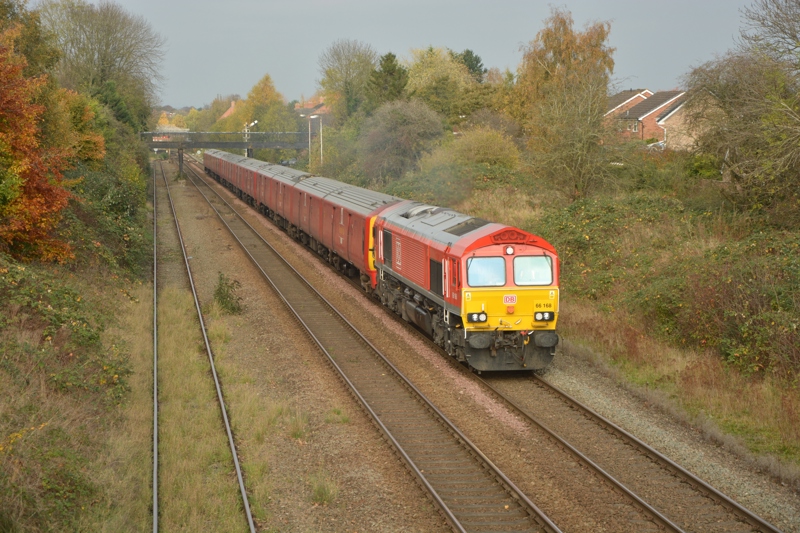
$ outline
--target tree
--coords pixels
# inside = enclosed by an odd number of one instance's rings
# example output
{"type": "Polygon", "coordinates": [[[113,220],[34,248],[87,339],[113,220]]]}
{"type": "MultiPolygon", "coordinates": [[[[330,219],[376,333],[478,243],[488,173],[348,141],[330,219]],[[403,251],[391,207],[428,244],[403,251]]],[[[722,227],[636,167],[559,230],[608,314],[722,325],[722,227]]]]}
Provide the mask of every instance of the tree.
{"type": "Polygon", "coordinates": [[[20,34],[16,41],[16,46],[19,53],[26,58],[26,65],[23,72],[24,76],[29,78],[39,76],[49,72],[61,58],[61,51],[57,48],[54,38],[42,26],[39,12],[26,9],[24,0],[0,0],[0,29],[7,29],[14,25],[19,25],[20,34]]]}
{"type": "Polygon", "coordinates": [[[800,80],[791,65],[766,56],[742,52],[732,52],[719,59],[693,69],[686,77],[690,98],[686,105],[689,128],[696,133],[697,153],[713,156],[722,163],[723,176],[734,184],[723,192],[726,197],[740,207],[757,211],[775,211],[782,223],[795,226],[800,224],[800,113],[800,80]]]}
{"type": "Polygon", "coordinates": [[[176,113],[172,121],[173,126],[177,127],[182,129],[187,127],[185,118],[183,115],[179,114],[176,113]]]}
{"type": "Polygon", "coordinates": [[[446,48],[435,48],[431,46],[426,49],[415,49],[411,51],[412,59],[408,67],[409,73],[409,79],[406,89],[410,96],[420,99],[433,109],[447,117],[450,122],[454,123],[459,121],[460,115],[464,115],[471,111],[463,108],[463,94],[476,83],[466,65],[455,58],[446,48]]]}
{"type": "Polygon", "coordinates": [[[742,11],[745,25],[740,34],[740,48],[747,49],[753,52],[767,55],[779,61],[793,63],[796,69],[800,68],[800,2],[796,0],[755,0],[752,6],[746,8],[742,11]]]}
{"type": "Polygon", "coordinates": [[[423,153],[431,148],[433,143],[443,135],[442,119],[438,114],[420,101],[405,101],[399,100],[382,105],[365,123],[358,143],[361,165],[370,182],[374,184],[382,184],[400,177],[408,170],[414,167],[423,153]]]}
{"type": "Polygon", "coordinates": [[[773,221],[779,224],[796,227],[800,226],[800,68],[800,43],[797,39],[800,26],[800,2],[787,0],[756,0],[752,7],[744,10],[744,27],[738,48],[717,59],[693,69],[686,77],[689,98],[686,105],[688,125],[696,134],[697,152],[721,161],[725,178],[734,185],[723,191],[727,198],[744,209],[770,214],[773,221]]]}
{"type": "Polygon", "coordinates": [[[57,78],[62,86],[77,90],[82,90],[94,95],[102,93],[108,82],[115,81],[117,94],[124,102],[138,129],[144,127],[151,108],[156,103],[159,84],[162,80],[160,68],[163,57],[165,40],[153,30],[144,18],[127,13],[121,6],[108,0],[101,0],[96,6],[81,0],[45,0],[40,7],[45,26],[55,34],[63,56],[56,69],[57,78]]]}
{"type": "Polygon", "coordinates": [[[390,52],[380,58],[379,64],[378,68],[371,73],[368,86],[367,99],[367,105],[368,111],[372,111],[384,103],[397,100],[403,97],[406,86],[408,82],[408,70],[398,62],[396,56],[390,52]]]}
{"type": "Polygon", "coordinates": [[[326,99],[326,103],[331,107],[334,115],[341,123],[356,113],[367,97],[368,85],[371,74],[376,66],[377,54],[371,46],[355,40],[343,39],[335,42],[321,54],[318,63],[322,78],[319,83],[326,99]]]}
{"type": "Polygon", "coordinates": [[[38,257],[49,260],[66,258],[69,254],[68,247],[52,236],[52,231],[58,222],[61,210],[66,206],[70,194],[59,184],[64,163],[63,154],[42,149],[37,134],[37,125],[44,112],[44,107],[35,103],[36,95],[46,81],[43,77],[27,78],[23,74],[27,65],[26,58],[15,51],[22,31],[18,25],[0,30],[0,249],[20,257],[38,257]]]}
{"type": "Polygon", "coordinates": [[[169,124],[169,119],[167,114],[166,111],[162,111],[157,122],[158,127],[159,126],[168,126],[169,124]]]}
{"type": "Polygon", "coordinates": [[[567,10],[553,9],[544,27],[523,51],[523,60],[518,70],[513,111],[528,136],[528,146],[532,150],[537,172],[540,176],[547,177],[573,199],[584,197],[610,176],[608,163],[610,138],[606,135],[604,117],[607,98],[607,88],[614,64],[612,57],[614,49],[606,45],[611,26],[608,22],[591,24],[582,32],[574,31],[572,15],[567,10]]]}
{"type": "Polygon", "coordinates": [[[465,49],[463,52],[457,53],[451,50],[450,53],[453,58],[465,65],[476,82],[482,83],[488,71],[484,66],[481,58],[470,49],[465,49]]]}

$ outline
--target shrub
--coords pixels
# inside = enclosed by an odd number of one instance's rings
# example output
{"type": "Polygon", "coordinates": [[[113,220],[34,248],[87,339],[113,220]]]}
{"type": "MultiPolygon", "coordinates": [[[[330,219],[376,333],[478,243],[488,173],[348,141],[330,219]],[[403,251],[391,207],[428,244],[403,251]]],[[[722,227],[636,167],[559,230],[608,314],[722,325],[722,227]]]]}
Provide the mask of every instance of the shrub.
{"type": "Polygon", "coordinates": [[[242,298],[237,295],[236,291],[240,288],[241,284],[236,280],[232,280],[227,277],[223,273],[219,272],[218,281],[214,293],[214,299],[222,310],[230,314],[239,314],[243,311],[243,307],[241,303],[242,298]]]}
{"type": "Polygon", "coordinates": [[[794,233],[750,227],[750,232],[739,237],[732,228],[715,236],[703,236],[711,214],[688,212],[679,201],[640,193],[621,199],[602,199],[576,202],[564,210],[551,212],[530,229],[551,241],[559,252],[562,263],[562,284],[564,293],[601,301],[607,309],[623,308],[649,325],[653,332],[676,343],[714,349],[728,362],[740,368],[745,374],[767,372],[794,383],[800,375],[800,247],[794,233]]]}

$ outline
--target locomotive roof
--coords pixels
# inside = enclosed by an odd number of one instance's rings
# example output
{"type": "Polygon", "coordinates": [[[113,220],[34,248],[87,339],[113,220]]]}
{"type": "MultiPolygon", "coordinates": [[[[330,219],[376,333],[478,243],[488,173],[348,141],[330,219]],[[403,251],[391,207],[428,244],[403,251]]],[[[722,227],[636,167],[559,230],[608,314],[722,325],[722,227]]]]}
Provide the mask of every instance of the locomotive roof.
{"type": "Polygon", "coordinates": [[[392,224],[417,233],[445,245],[450,246],[464,236],[488,225],[499,225],[446,208],[429,205],[416,202],[407,202],[381,215],[392,224]]]}
{"type": "Polygon", "coordinates": [[[343,206],[352,211],[366,215],[383,206],[401,201],[401,199],[390,195],[358,187],[324,177],[309,177],[296,185],[297,190],[304,190],[325,198],[335,199],[336,203],[343,206]]]}
{"type": "Polygon", "coordinates": [[[451,253],[460,254],[480,245],[513,243],[534,245],[555,253],[553,246],[542,238],[506,225],[487,221],[446,208],[423,204],[418,202],[407,201],[387,209],[380,216],[388,222],[390,228],[394,226],[400,228],[405,232],[413,233],[450,249],[451,253]]]}

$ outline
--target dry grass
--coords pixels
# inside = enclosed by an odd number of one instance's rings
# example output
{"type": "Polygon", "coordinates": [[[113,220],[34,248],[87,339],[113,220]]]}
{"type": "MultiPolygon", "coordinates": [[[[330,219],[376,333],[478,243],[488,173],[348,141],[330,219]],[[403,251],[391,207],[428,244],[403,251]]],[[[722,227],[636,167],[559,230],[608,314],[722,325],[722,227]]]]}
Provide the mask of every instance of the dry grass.
{"type": "Polygon", "coordinates": [[[134,296],[136,303],[129,299],[120,310],[121,324],[109,333],[123,340],[129,353],[132,372],[129,378],[130,392],[120,412],[120,423],[109,435],[105,451],[98,459],[94,469],[99,484],[104,487],[106,498],[85,521],[85,530],[114,532],[121,531],[143,531],[149,528],[152,522],[151,506],[152,494],[152,285],[141,286],[134,296]]]}
{"type": "Polygon", "coordinates": [[[311,499],[315,504],[322,505],[326,505],[332,503],[338,495],[339,490],[335,480],[325,471],[321,471],[310,475],[309,482],[311,486],[311,499]]]}
{"type": "Polygon", "coordinates": [[[762,467],[768,467],[773,475],[791,483],[800,484],[800,396],[795,389],[789,389],[769,379],[749,379],[727,368],[716,355],[672,348],[659,343],[646,336],[644,326],[632,326],[581,302],[571,301],[564,308],[559,324],[561,332],[575,343],[591,347],[591,358],[601,365],[611,365],[623,374],[623,379],[647,390],[657,390],[663,393],[655,397],[662,406],[674,412],[678,408],[686,420],[702,427],[708,436],[736,451],[757,454],[750,458],[762,467]]]}
{"type": "Polygon", "coordinates": [[[207,358],[202,348],[202,342],[194,312],[194,305],[189,294],[182,290],[167,288],[160,297],[159,306],[160,474],[159,490],[162,497],[160,523],[165,531],[245,531],[247,527],[233,470],[233,464],[223,426],[207,358]]]}
{"type": "Polygon", "coordinates": [[[541,200],[530,196],[514,188],[507,189],[479,190],[473,192],[472,196],[455,208],[460,211],[483,219],[501,223],[520,228],[524,228],[541,215],[541,200]]]}

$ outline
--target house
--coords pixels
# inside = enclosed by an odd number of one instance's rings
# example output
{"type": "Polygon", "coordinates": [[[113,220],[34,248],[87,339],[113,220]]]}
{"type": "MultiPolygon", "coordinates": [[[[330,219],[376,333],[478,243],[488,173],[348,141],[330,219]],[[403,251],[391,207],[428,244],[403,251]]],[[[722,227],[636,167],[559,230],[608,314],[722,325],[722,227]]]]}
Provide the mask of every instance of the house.
{"type": "Polygon", "coordinates": [[[659,91],[629,108],[617,113],[613,116],[618,122],[621,134],[631,139],[639,139],[643,140],[652,139],[659,141],[667,141],[666,125],[674,116],[681,106],[685,91],[674,90],[672,91],[659,91]],[[658,124],[660,119],[662,123],[658,124]]]}

